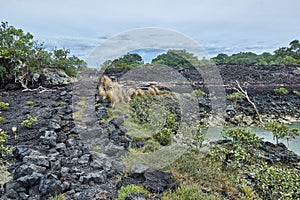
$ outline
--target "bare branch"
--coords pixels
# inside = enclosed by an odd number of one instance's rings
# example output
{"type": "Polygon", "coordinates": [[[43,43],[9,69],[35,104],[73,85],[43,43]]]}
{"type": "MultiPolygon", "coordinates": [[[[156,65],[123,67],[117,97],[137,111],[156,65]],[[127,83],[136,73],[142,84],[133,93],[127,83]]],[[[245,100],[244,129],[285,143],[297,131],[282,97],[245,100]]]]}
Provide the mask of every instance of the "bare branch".
{"type": "Polygon", "coordinates": [[[242,93],[242,94],[253,107],[255,111],[260,123],[263,124],[264,124],[257,108],[254,102],[252,101],[251,100],[248,95],[246,90],[243,89],[237,80],[236,79],[236,83],[238,87],[239,88],[232,88],[235,90],[241,93],[242,93]]]}

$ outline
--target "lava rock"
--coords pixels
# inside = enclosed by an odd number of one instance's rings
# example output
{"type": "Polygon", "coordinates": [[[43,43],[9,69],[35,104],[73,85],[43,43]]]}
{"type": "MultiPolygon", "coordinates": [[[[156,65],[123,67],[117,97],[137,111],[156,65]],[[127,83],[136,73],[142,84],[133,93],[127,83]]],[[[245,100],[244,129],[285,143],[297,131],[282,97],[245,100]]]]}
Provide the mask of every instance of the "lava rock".
{"type": "Polygon", "coordinates": [[[40,166],[49,168],[50,166],[50,164],[47,156],[25,156],[23,159],[24,162],[38,165],[40,166]]]}

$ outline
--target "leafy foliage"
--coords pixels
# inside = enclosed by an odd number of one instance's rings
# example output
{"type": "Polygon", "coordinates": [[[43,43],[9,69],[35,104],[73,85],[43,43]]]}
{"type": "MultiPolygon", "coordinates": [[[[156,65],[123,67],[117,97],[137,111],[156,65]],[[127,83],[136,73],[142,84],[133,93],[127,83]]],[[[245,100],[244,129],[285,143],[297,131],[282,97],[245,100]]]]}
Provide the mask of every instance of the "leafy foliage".
{"type": "Polygon", "coordinates": [[[157,132],[157,133],[153,135],[154,139],[162,145],[165,146],[171,143],[172,130],[168,128],[164,128],[158,131],[157,132]]]}
{"type": "Polygon", "coordinates": [[[128,195],[132,193],[142,193],[146,195],[150,194],[149,193],[147,190],[140,186],[134,185],[128,185],[126,186],[122,186],[118,192],[118,196],[117,200],[125,200],[128,195]]]}
{"type": "Polygon", "coordinates": [[[262,142],[263,138],[258,137],[255,133],[252,133],[251,131],[244,129],[240,128],[236,128],[234,129],[230,129],[225,132],[226,136],[230,138],[232,138],[233,141],[239,144],[245,143],[256,147],[260,147],[262,142]]]}
{"type": "Polygon", "coordinates": [[[53,53],[46,51],[42,43],[39,43],[33,39],[33,35],[29,33],[25,33],[22,29],[17,29],[6,22],[1,22],[0,29],[0,81],[5,82],[14,82],[19,80],[24,81],[31,81],[30,76],[41,68],[50,67],[63,69],[68,75],[72,76],[76,76],[79,69],[86,67],[86,63],[78,58],[74,56],[68,57],[70,51],[66,49],[55,49],[53,53]]]}
{"type": "Polygon", "coordinates": [[[276,94],[285,95],[286,95],[290,92],[285,88],[281,87],[282,88],[275,88],[274,91],[276,94]]]}
{"type": "Polygon", "coordinates": [[[114,61],[109,60],[103,63],[103,67],[107,69],[112,68],[133,68],[138,66],[144,63],[142,58],[139,54],[135,53],[130,54],[128,53],[122,57],[112,60],[114,61]]]}
{"type": "Polygon", "coordinates": [[[240,92],[234,92],[232,93],[227,95],[226,98],[229,100],[235,101],[236,100],[240,100],[246,97],[240,92]]]}
{"type": "Polygon", "coordinates": [[[270,130],[272,133],[275,140],[276,138],[276,142],[278,145],[278,139],[283,139],[281,138],[287,137],[287,141],[291,136],[294,140],[295,137],[300,135],[299,129],[295,128],[290,129],[286,124],[278,122],[268,122],[266,123],[265,124],[265,129],[270,130]]]}
{"type": "Polygon", "coordinates": [[[245,65],[285,65],[300,64],[300,45],[299,40],[294,40],[290,42],[289,47],[282,47],[276,50],[275,50],[273,54],[266,52],[265,52],[261,54],[256,54],[252,52],[242,52],[235,54],[229,55],[222,53],[219,54],[211,59],[213,61],[217,64],[224,64],[245,65]]]}
{"type": "Polygon", "coordinates": [[[4,102],[0,101],[0,110],[7,110],[9,107],[9,103],[4,102]]]}
{"type": "Polygon", "coordinates": [[[265,162],[257,171],[255,181],[256,187],[259,191],[260,195],[263,199],[297,199],[300,195],[300,190],[299,192],[300,184],[300,176],[296,169],[287,169],[274,166],[269,166],[265,162]]]}
{"type": "Polygon", "coordinates": [[[211,63],[210,62],[210,61],[204,58],[201,60],[197,59],[199,58],[197,57],[191,53],[190,53],[185,50],[174,50],[170,49],[172,50],[168,50],[168,52],[157,56],[157,57],[152,60],[152,64],[157,64],[164,65],[172,67],[181,66],[185,67],[190,66],[200,66],[211,63]]]}
{"type": "Polygon", "coordinates": [[[8,149],[5,145],[5,143],[9,136],[4,130],[0,128],[0,155],[8,151],[8,149]]]}
{"type": "Polygon", "coordinates": [[[37,123],[38,120],[37,117],[32,117],[31,115],[27,115],[27,119],[26,119],[21,123],[24,127],[29,128],[31,128],[34,123],[37,123]]]}

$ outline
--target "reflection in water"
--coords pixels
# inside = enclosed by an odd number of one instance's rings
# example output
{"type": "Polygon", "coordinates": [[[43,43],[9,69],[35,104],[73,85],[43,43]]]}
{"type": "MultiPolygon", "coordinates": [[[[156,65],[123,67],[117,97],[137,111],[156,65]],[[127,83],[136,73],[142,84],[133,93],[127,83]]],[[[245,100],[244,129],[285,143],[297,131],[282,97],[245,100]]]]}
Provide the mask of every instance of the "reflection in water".
{"type": "MultiPolygon", "coordinates": [[[[255,133],[260,137],[264,138],[264,141],[268,141],[274,143],[275,143],[275,140],[273,140],[273,137],[271,132],[267,130],[266,130],[262,127],[244,127],[255,133]]],[[[289,149],[299,155],[300,155],[300,136],[298,136],[294,139],[290,139],[288,143],[287,142],[286,138],[282,139],[279,139],[279,142],[281,142],[285,144],[288,148],[289,149]]],[[[222,139],[222,134],[220,128],[209,128],[215,130],[210,132],[209,134],[205,134],[208,132],[205,130],[204,129],[205,135],[205,137],[210,141],[219,140],[217,139],[222,139]]],[[[290,125],[290,128],[298,128],[300,131],[300,123],[294,123],[290,125]]]]}

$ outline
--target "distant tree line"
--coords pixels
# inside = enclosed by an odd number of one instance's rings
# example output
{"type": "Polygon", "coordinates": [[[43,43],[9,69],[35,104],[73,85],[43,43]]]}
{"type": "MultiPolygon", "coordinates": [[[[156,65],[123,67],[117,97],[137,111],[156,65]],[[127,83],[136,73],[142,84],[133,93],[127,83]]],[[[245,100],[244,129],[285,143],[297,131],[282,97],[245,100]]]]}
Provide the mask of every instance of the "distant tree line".
{"type": "MultiPolygon", "coordinates": [[[[150,64],[155,66],[158,65],[164,65],[173,67],[178,66],[201,66],[215,63],[216,64],[244,65],[291,65],[300,64],[300,44],[299,40],[294,40],[290,42],[289,47],[282,47],[274,51],[273,53],[265,52],[261,54],[256,54],[252,52],[242,52],[235,54],[229,55],[221,53],[214,57],[210,59],[204,57],[200,59],[193,54],[184,50],[175,50],[173,49],[169,50],[165,53],[161,54],[154,58],[150,64]]],[[[135,53],[133,54],[127,54],[120,58],[113,60],[106,61],[103,65],[107,67],[130,68],[138,66],[144,63],[141,56],[135,53]]]]}
{"type": "Polygon", "coordinates": [[[43,68],[59,68],[63,70],[70,76],[77,76],[78,70],[81,68],[86,67],[86,63],[82,60],[75,56],[69,56],[70,52],[68,49],[54,49],[52,53],[46,50],[42,43],[35,41],[33,35],[29,33],[25,33],[22,29],[18,29],[8,24],[8,22],[1,22],[0,29],[0,83],[8,83],[13,82],[19,79],[29,79],[32,75],[38,71],[43,68]]]}
{"type": "Polygon", "coordinates": [[[235,54],[229,55],[222,53],[219,54],[215,57],[211,58],[211,60],[215,62],[217,64],[224,64],[245,65],[287,65],[300,64],[300,45],[299,40],[294,40],[289,43],[289,47],[282,47],[274,51],[274,53],[265,52],[261,54],[256,54],[252,52],[242,52],[235,54]]]}

